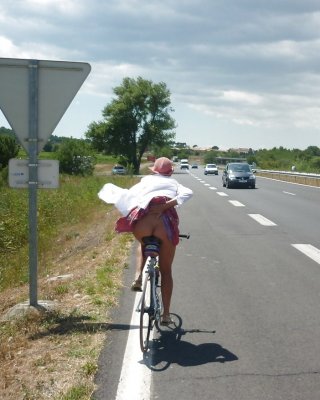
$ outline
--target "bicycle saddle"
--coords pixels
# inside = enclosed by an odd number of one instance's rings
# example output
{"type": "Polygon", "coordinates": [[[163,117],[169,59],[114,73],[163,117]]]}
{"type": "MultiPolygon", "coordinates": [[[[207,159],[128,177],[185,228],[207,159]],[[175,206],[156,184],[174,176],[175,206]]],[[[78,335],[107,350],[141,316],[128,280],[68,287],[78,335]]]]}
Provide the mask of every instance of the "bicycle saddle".
{"type": "Polygon", "coordinates": [[[154,257],[158,256],[160,248],[161,242],[162,241],[158,238],[154,236],[146,236],[148,237],[143,237],[142,240],[144,244],[144,254],[146,257],[151,256],[149,257],[154,257]]]}

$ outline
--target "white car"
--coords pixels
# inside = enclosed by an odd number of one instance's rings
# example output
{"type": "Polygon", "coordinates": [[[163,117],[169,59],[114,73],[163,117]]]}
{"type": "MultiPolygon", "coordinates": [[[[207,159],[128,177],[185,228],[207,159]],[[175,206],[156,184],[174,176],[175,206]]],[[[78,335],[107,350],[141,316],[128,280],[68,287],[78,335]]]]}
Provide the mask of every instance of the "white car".
{"type": "Polygon", "coordinates": [[[180,162],[180,169],[189,169],[189,164],[188,159],[181,159],[180,162]]]}
{"type": "Polygon", "coordinates": [[[210,174],[218,175],[218,169],[216,165],[217,164],[206,164],[204,171],[204,173],[205,175],[210,174]]]}

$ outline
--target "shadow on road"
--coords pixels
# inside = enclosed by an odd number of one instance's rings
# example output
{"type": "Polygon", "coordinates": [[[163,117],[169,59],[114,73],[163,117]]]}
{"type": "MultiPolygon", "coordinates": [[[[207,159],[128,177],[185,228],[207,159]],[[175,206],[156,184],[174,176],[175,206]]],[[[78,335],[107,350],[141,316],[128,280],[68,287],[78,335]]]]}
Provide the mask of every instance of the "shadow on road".
{"type": "Polygon", "coordinates": [[[171,314],[175,322],[174,326],[168,328],[158,327],[158,331],[153,340],[150,347],[150,351],[144,354],[143,362],[153,371],[163,371],[170,367],[170,365],[174,363],[184,367],[191,366],[195,366],[213,362],[219,362],[221,363],[234,361],[238,359],[237,356],[217,343],[209,342],[198,344],[194,344],[182,339],[183,336],[200,333],[212,336],[216,332],[212,330],[194,329],[184,329],[182,326],[182,321],[181,317],[175,314],[171,314]]]}

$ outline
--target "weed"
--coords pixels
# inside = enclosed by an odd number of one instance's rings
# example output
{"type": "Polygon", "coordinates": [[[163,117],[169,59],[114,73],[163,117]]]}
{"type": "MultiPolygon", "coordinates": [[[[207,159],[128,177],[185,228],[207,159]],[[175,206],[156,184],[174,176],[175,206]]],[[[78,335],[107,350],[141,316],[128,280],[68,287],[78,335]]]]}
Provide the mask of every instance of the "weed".
{"type": "Polygon", "coordinates": [[[56,286],[54,290],[57,295],[61,295],[67,293],[68,293],[69,289],[69,285],[65,284],[61,284],[57,286],[56,286]]]}
{"type": "Polygon", "coordinates": [[[67,393],[62,395],[59,399],[60,400],[86,400],[88,399],[90,394],[91,394],[92,388],[91,388],[87,385],[80,384],[82,385],[75,386],[69,389],[67,393]]]}
{"type": "Polygon", "coordinates": [[[95,374],[97,370],[97,364],[89,361],[84,364],[86,365],[83,365],[82,369],[87,376],[91,376],[95,374]]]}

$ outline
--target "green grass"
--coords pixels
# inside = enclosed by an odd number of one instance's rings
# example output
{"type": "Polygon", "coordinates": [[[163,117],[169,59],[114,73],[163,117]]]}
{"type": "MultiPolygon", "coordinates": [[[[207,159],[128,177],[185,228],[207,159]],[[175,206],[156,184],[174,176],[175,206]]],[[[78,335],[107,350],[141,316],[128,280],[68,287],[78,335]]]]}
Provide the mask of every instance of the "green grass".
{"type": "Polygon", "coordinates": [[[81,384],[79,384],[79,386],[72,387],[72,388],[68,390],[68,392],[60,397],[60,395],[57,400],[88,400],[91,393],[91,388],[88,386],[81,384]]]}
{"type": "MultiPolygon", "coordinates": [[[[83,221],[90,221],[90,216],[98,210],[105,210],[108,206],[98,198],[97,193],[105,183],[109,181],[123,187],[131,186],[136,180],[130,177],[103,177],[99,176],[81,177],[65,175],[61,175],[59,189],[38,190],[38,256],[40,268],[39,274],[47,273],[46,255],[51,252],[55,239],[64,227],[69,227],[83,221]]],[[[19,285],[27,282],[29,265],[28,256],[29,237],[28,228],[28,189],[14,189],[6,187],[0,187],[0,292],[5,288],[19,285]]],[[[73,237],[77,237],[77,231],[68,234],[73,237]]]]}

